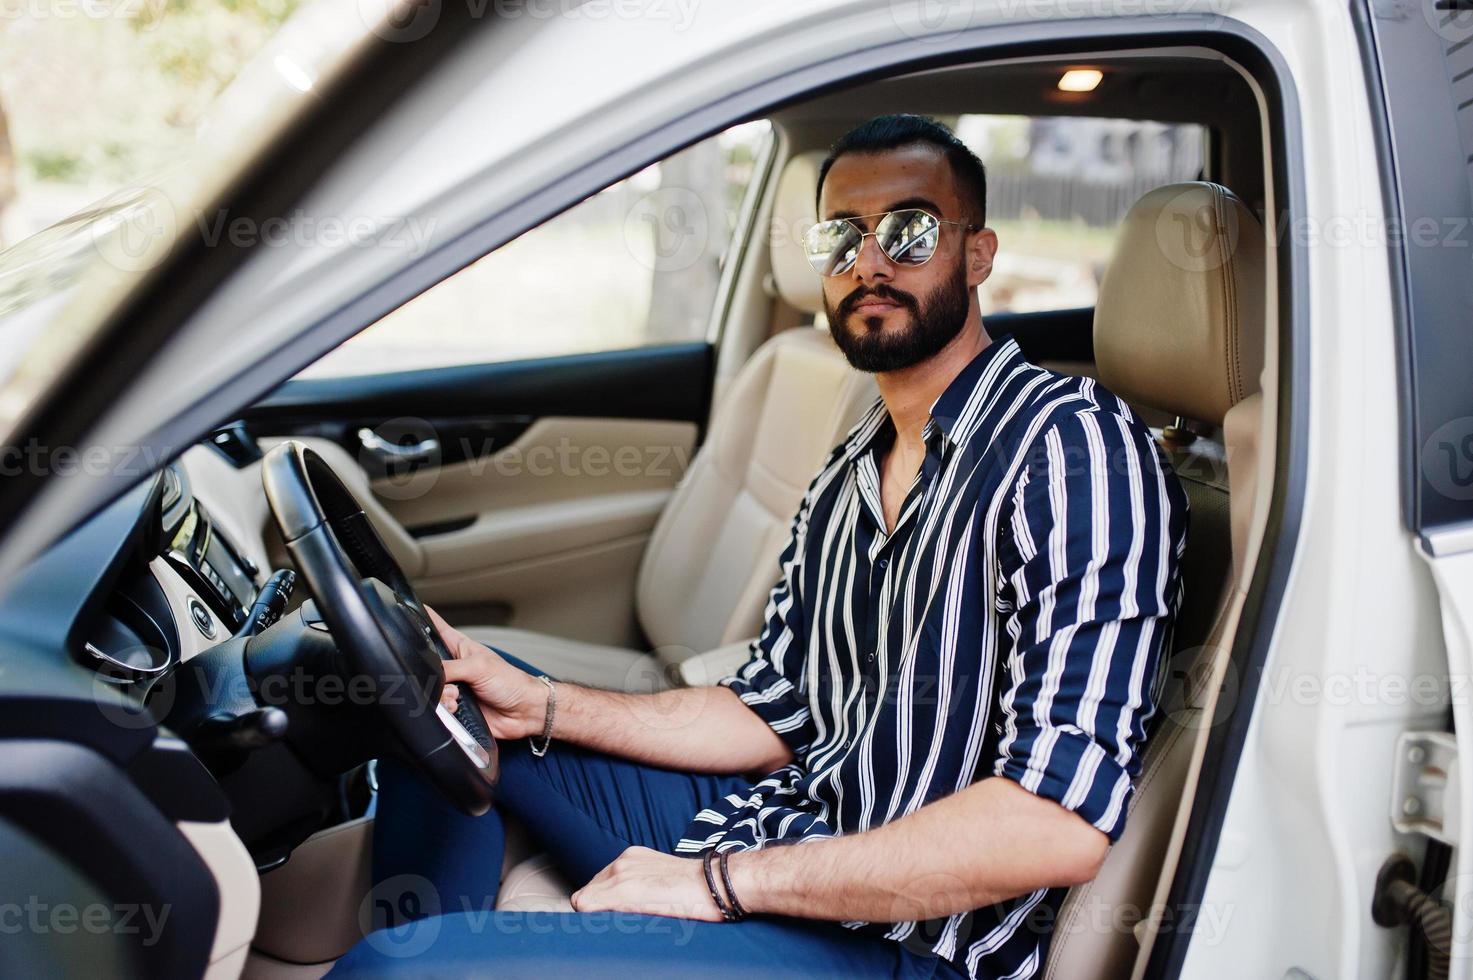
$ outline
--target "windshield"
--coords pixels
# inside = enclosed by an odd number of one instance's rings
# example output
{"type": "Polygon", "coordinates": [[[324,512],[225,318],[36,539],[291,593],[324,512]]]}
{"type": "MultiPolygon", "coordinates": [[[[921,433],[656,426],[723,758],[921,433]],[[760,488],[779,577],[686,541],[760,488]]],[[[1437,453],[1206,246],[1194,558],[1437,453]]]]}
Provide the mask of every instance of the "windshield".
{"type": "Polygon", "coordinates": [[[69,299],[93,268],[128,278],[146,270],[181,229],[182,214],[223,167],[194,165],[250,141],[264,113],[284,111],[320,67],[362,33],[363,20],[345,17],[331,0],[308,5],[299,0],[247,0],[223,5],[203,0],[22,6],[0,31],[0,391],[0,431],[96,326],[64,319],[69,299]]]}

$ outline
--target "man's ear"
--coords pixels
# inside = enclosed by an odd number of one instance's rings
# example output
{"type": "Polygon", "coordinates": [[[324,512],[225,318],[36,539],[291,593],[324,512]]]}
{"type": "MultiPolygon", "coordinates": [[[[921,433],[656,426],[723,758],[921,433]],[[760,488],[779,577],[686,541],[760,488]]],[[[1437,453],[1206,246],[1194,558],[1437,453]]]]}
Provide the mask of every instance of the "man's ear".
{"type": "Polygon", "coordinates": [[[998,241],[996,233],[988,227],[967,232],[965,240],[967,277],[968,286],[975,287],[988,280],[992,271],[994,258],[998,247],[998,241]]]}

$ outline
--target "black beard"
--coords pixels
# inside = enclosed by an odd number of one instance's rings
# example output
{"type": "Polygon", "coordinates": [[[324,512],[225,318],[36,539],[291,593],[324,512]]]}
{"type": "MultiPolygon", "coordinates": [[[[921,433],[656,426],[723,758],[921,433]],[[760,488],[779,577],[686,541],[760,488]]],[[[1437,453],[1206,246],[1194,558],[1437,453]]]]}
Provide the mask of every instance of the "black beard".
{"type": "Polygon", "coordinates": [[[970,304],[970,293],[963,265],[958,263],[951,278],[934,289],[922,305],[911,295],[884,284],[872,288],[860,287],[843,299],[836,308],[826,306],[833,339],[853,368],[870,373],[896,371],[918,364],[936,355],[957,336],[966,322],[970,304]],[[849,321],[855,305],[870,297],[881,298],[900,305],[911,313],[911,327],[893,335],[882,334],[881,317],[867,317],[863,324],[851,329],[849,321]]]}

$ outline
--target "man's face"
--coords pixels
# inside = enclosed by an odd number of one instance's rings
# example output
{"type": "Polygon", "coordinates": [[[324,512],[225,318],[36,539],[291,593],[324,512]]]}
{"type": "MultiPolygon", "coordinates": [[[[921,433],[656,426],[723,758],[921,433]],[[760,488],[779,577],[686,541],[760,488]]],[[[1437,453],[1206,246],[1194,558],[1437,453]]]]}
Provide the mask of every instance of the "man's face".
{"type": "MultiPolygon", "coordinates": [[[[885,255],[873,237],[866,238],[853,268],[843,275],[823,277],[825,305],[833,339],[856,369],[874,373],[899,370],[930,359],[956,337],[966,323],[974,298],[974,288],[990,270],[990,250],[981,272],[965,226],[974,213],[962,205],[951,166],[941,151],[924,144],[877,153],[849,153],[834,161],[825,179],[819,211],[821,219],[874,215],[903,207],[921,208],[946,221],[962,222],[942,225],[937,253],[922,266],[898,264],[885,255]]],[[[866,232],[873,231],[877,217],[863,217],[854,222],[866,232]]]]}

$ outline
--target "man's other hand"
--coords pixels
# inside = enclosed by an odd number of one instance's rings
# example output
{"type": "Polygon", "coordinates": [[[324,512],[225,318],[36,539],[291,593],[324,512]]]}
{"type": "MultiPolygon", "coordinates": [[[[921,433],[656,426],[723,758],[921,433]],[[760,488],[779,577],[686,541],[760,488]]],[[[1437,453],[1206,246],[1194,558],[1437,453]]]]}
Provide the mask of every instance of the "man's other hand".
{"type": "Polygon", "coordinates": [[[701,860],[671,855],[639,846],[631,846],[571,897],[573,907],[577,912],[622,911],[714,922],[724,921],[707,887],[701,860]]]}

